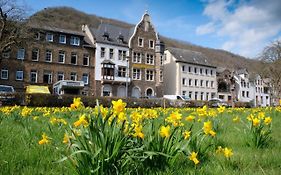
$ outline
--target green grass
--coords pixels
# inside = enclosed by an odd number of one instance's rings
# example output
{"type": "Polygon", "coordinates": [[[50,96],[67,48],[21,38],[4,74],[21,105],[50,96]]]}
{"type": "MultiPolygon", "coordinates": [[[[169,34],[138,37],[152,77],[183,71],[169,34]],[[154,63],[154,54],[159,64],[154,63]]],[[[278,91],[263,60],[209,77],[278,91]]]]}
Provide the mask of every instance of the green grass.
{"type": "MultiPolygon", "coordinates": [[[[69,126],[73,124],[78,119],[79,111],[69,112],[55,112],[52,109],[48,116],[42,116],[45,112],[32,112],[29,116],[24,118],[18,115],[21,109],[16,110],[13,114],[6,115],[0,110],[0,174],[6,175],[13,174],[59,174],[75,174],[75,170],[71,165],[69,161],[65,161],[57,163],[63,156],[67,147],[62,141],[63,136],[69,126]],[[63,118],[68,122],[68,125],[51,125],[49,121],[51,116],[63,118]],[[51,144],[43,145],[39,145],[38,142],[41,138],[43,131],[51,138],[51,144]],[[32,120],[35,115],[39,116],[39,120],[32,120]]],[[[253,109],[249,110],[228,112],[219,115],[219,128],[216,137],[216,144],[233,149],[233,156],[228,160],[222,155],[218,155],[211,151],[207,152],[206,159],[202,160],[198,157],[200,161],[199,166],[194,166],[193,162],[189,160],[187,155],[181,154],[177,159],[173,165],[163,170],[148,174],[160,174],[164,175],[169,174],[229,174],[250,174],[261,175],[268,174],[275,175],[280,174],[281,170],[281,112],[266,110],[266,116],[272,117],[272,140],[269,145],[265,148],[260,149],[247,146],[247,136],[245,133],[246,127],[243,123],[247,122],[246,117],[251,113],[253,109]],[[239,123],[233,123],[232,118],[238,116],[243,120],[239,123]]],[[[201,129],[203,124],[196,122],[193,128],[195,130],[201,129]]],[[[186,111],[182,110],[183,117],[188,115],[192,111],[188,110],[186,111]]],[[[87,112],[93,112],[93,109],[87,112]]],[[[141,174],[145,172],[138,172],[141,174]]]]}

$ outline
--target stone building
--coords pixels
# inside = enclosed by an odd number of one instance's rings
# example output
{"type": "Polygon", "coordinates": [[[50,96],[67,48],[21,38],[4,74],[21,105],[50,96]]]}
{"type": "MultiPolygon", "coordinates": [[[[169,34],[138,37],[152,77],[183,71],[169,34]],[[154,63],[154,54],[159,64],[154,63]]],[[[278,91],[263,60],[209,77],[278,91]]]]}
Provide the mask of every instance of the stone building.
{"type": "Polygon", "coordinates": [[[81,94],[88,95],[95,95],[95,79],[94,81],[95,73],[95,49],[88,39],[85,37],[84,33],[63,29],[48,27],[38,27],[33,26],[30,31],[34,33],[34,38],[27,41],[25,43],[22,47],[15,48],[5,56],[0,66],[1,74],[1,80],[0,84],[12,85],[16,91],[21,92],[25,91],[25,87],[28,85],[48,85],[50,90],[52,91],[52,84],[60,80],[65,80],[84,81],[85,86],[81,94]]]}

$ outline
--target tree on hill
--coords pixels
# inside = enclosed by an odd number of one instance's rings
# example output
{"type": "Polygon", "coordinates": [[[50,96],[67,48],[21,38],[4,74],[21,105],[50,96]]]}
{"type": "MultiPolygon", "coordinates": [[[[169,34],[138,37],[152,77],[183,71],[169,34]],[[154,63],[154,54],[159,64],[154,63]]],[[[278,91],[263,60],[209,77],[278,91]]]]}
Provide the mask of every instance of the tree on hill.
{"type": "Polygon", "coordinates": [[[25,11],[22,7],[18,6],[15,2],[12,2],[8,0],[0,0],[0,61],[1,61],[3,53],[5,52],[9,52],[10,49],[15,45],[19,44],[26,35],[26,29],[24,21],[24,17],[25,11]]]}
{"type": "Polygon", "coordinates": [[[272,96],[274,100],[277,100],[281,98],[281,40],[277,40],[270,45],[266,47],[265,48],[262,53],[261,59],[263,62],[263,68],[261,74],[264,78],[269,78],[269,82],[270,86],[272,89],[272,96]]]}

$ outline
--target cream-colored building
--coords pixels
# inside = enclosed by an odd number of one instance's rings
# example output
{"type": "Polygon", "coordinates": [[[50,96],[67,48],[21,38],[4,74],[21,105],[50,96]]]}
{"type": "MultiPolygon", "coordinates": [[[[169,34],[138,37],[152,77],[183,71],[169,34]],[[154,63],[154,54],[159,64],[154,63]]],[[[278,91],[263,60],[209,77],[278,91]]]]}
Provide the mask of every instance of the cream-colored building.
{"type": "Polygon", "coordinates": [[[193,100],[208,100],[212,98],[217,97],[217,88],[216,71],[216,67],[209,64],[206,57],[202,53],[193,51],[176,48],[167,48],[165,52],[164,67],[164,95],[182,95],[189,96],[193,100]]]}

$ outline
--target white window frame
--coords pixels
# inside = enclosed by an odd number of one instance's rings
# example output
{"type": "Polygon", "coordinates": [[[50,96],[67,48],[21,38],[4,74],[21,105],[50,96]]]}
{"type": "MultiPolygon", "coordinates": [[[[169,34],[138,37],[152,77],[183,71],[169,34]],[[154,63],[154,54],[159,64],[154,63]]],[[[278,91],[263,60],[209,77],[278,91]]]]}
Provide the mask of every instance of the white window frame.
{"type": "Polygon", "coordinates": [[[24,48],[20,48],[19,50],[18,48],[17,55],[17,59],[22,60],[25,58],[25,49],[24,48]]]}
{"type": "Polygon", "coordinates": [[[8,80],[9,78],[9,73],[8,69],[1,69],[1,79],[4,80],[8,80]],[[5,71],[6,77],[3,77],[3,74],[5,71]]]}
{"type": "Polygon", "coordinates": [[[145,72],[145,74],[146,78],[145,76],[146,81],[154,81],[154,77],[155,75],[154,70],[150,69],[146,69],[145,72]],[[149,74],[149,80],[147,77],[149,74]],[[152,75],[152,79],[151,77],[152,75]],[[151,73],[152,73],[152,74],[151,75],[151,73]]]}
{"type": "Polygon", "coordinates": [[[141,69],[137,68],[133,68],[132,70],[132,74],[133,80],[141,80],[141,69]],[[140,71],[137,71],[138,69],[140,71]],[[135,69],[136,71],[134,71],[135,69]],[[137,77],[137,75],[138,75],[138,76],[137,77]],[[140,78],[137,78],[138,77],[140,78]]]}
{"type": "Polygon", "coordinates": [[[150,49],[154,49],[155,48],[155,44],[154,40],[149,40],[149,47],[150,49]],[[153,43],[151,48],[151,41],[153,43]]]}
{"type": "Polygon", "coordinates": [[[77,65],[78,59],[78,54],[73,52],[71,54],[70,64],[75,65],[77,65]],[[72,63],[72,57],[75,56],[76,57],[75,62],[76,63],[72,63]]]}
{"type": "Polygon", "coordinates": [[[57,75],[57,81],[60,81],[59,76],[63,77],[62,78],[61,80],[64,80],[64,73],[62,72],[58,72],[57,75]]]}
{"type": "Polygon", "coordinates": [[[59,50],[58,59],[58,63],[66,63],[65,62],[65,51],[61,50],[59,50]],[[59,56],[62,56],[63,60],[62,62],[60,60],[61,57],[59,56]]]}
{"type": "Polygon", "coordinates": [[[133,54],[133,58],[132,62],[135,63],[141,63],[142,58],[142,54],[139,52],[134,52],[133,54]]]}
{"type": "Polygon", "coordinates": [[[59,37],[59,43],[62,44],[66,44],[66,35],[60,34],[59,37]],[[64,40],[61,40],[62,39],[64,40]]]}
{"type": "Polygon", "coordinates": [[[52,51],[47,49],[45,55],[45,62],[52,62],[52,51]],[[50,60],[47,60],[47,56],[49,52],[50,56],[50,60]]]}
{"type": "Polygon", "coordinates": [[[90,57],[89,54],[83,54],[83,64],[82,62],[83,66],[89,66],[90,57]],[[84,59],[87,59],[87,64],[84,64],[84,59]]]}
{"type": "Polygon", "coordinates": [[[53,34],[51,33],[46,33],[46,41],[49,42],[53,42],[53,34]]]}
{"type": "Polygon", "coordinates": [[[22,70],[18,70],[17,72],[16,70],[16,80],[21,81],[23,80],[23,75],[24,77],[23,72],[22,70]],[[18,76],[19,73],[21,76],[18,76]],[[22,77],[20,78],[17,77],[22,77]]]}
{"type": "Polygon", "coordinates": [[[113,48],[109,48],[109,59],[114,59],[114,49],[113,48]],[[111,51],[112,51],[112,52],[111,53],[111,51]]]}
{"type": "Polygon", "coordinates": [[[43,79],[44,81],[44,76],[47,75],[48,76],[48,80],[47,84],[51,84],[52,82],[52,77],[53,77],[51,72],[44,72],[43,75],[43,79]]]}
{"type": "Polygon", "coordinates": [[[159,81],[162,82],[163,82],[163,70],[160,70],[159,73],[159,81]]]}
{"type": "Polygon", "coordinates": [[[106,51],[105,47],[101,47],[100,54],[101,59],[102,58],[105,58],[106,51]]]}
{"type": "Polygon", "coordinates": [[[140,37],[138,37],[138,47],[144,47],[144,38],[140,37]],[[140,38],[142,42],[140,44],[140,38]]]}
{"type": "Polygon", "coordinates": [[[148,54],[147,52],[146,57],[146,64],[153,65],[154,65],[154,55],[152,54],[148,54]]]}
{"type": "Polygon", "coordinates": [[[30,75],[30,82],[33,83],[37,83],[38,76],[38,72],[35,70],[31,70],[30,75]],[[32,79],[32,74],[35,75],[35,81],[31,81],[32,79]]]}
{"type": "Polygon", "coordinates": [[[70,43],[70,45],[79,46],[80,44],[80,38],[76,36],[71,36],[70,43]]]}
{"type": "Polygon", "coordinates": [[[87,73],[83,73],[82,76],[82,80],[86,86],[87,85],[89,84],[89,74],[87,73]],[[84,78],[86,77],[86,81],[84,81],[84,78]],[[85,76],[85,75],[86,75],[87,76],[85,76]]]}
{"type": "Polygon", "coordinates": [[[39,49],[37,48],[33,48],[32,50],[31,57],[32,61],[38,61],[39,59],[39,49]],[[36,52],[37,52],[36,59],[33,59],[33,53],[36,52]]]}
{"type": "Polygon", "coordinates": [[[77,73],[75,72],[71,72],[70,75],[70,80],[72,80],[72,76],[74,76],[74,77],[73,81],[77,81],[77,73]]]}

